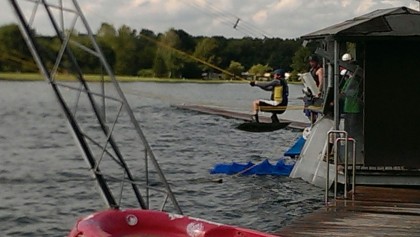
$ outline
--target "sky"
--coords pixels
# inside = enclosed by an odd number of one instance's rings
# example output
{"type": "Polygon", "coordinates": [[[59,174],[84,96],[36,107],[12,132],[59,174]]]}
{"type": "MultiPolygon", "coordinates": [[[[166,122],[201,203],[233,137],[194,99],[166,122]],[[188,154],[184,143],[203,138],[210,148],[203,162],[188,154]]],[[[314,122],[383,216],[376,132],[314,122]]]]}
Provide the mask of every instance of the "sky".
{"type": "MultiPolygon", "coordinates": [[[[369,12],[378,9],[406,6],[418,10],[420,4],[413,0],[78,0],[80,5],[93,31],[97,30],[102,22],[112,23],[117,28],[124,24],[136,30],[149,29],[155,32],[164,32],[171,28],[182,29],[192,35],[214,36],[215,35],[238,38],[246,36],[261,38],[265,37],[296,38],[320,29],[369,12]]],[[[1,0],[0,5],[1,12],[0,17],[0,25],[16,22],[13,12],[7,1],[1,0]]],[[[50,32],[44,12],[38,10],[34,23],[34,27],[38,33],[48,35],[50,32]]],[[[33,7],[33,3],[22,4],[22,9],[29,20],[33,7]]],[[[65,27],[70,26],[72,16],[65,16],[65,27]]],[[[83,32],[78,22],[75,28],[83,32]]],[[[60,0],[48,0],[52,3],[58,3],[60,0]]],[[[71,0],[63,0],[67,5],[71,0]]],[[[26,0],[17,0],[21,3],[26,0]]]]}

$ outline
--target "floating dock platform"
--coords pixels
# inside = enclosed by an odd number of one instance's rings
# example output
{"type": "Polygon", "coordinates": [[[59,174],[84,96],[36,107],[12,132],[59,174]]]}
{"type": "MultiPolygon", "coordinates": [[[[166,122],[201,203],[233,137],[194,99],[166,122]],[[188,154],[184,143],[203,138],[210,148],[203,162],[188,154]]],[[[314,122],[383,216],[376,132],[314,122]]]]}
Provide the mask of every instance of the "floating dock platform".
{"type": "MultiPolygon", "coordinates": [[[[241,120],[249,122],[251,122],[251,117],[249,113],[240,112],[223,109],[215,107],[200,105],[189,105],[183,104],[181,105],[172,105],[175,107],[181,109],[207,114],[221,116],[228,118],[241,120]]],[[[289,123],[291,123],[286,127],[288,128],[302,130],[311,125],[308,123],[301,122],[297,121],[293,121],[280,118],[280,122],[289,123]]],[[[264,116],[260,116],[259,120],[263,123],[271,123],[271,118],[269,117],[264,116]]]]}
{"type": "Polygon", "coordinates": [[[286,237],[291,236],[362,236],[420,236],[420,189],[391,188],[362,186],[357,186],[354,200],[335,200],[333,204],[322,208],[302,218],[283,228],[275,234],[286,237]]]}

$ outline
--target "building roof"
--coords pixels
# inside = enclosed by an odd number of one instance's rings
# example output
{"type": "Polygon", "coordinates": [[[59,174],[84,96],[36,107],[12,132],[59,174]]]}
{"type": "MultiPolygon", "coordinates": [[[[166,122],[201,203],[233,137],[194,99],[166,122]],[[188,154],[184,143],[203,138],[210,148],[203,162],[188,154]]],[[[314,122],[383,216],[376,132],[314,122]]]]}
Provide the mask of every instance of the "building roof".
{"type": "Polygon", "coordinates": [[[330,36],[338,38],[355,37],[395,37],[393,36],[402,37],[420,37],[420,12],[406,7],[397,7],[399,8],[382,9],[376,10],[372,12],[340,23],[314,32],[301,37],[304,39],[318,39],[330,36]]]}

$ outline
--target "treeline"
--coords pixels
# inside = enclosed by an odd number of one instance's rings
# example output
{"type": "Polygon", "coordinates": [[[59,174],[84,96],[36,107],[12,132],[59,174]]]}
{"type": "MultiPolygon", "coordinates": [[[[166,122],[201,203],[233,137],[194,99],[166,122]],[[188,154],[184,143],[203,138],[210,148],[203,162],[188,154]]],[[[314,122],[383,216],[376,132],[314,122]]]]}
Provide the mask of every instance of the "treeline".
{"type": "MultiPolygon", "coordinates": [[[[157,34],[151,30],[143,29],[139,31],[124,25],[117,29],[111,24],[103,23],[96,33],[96,39],[109,63],[117,75],[134,75],[146,77],[199,78],[205,73],[218,73],[228,75],[239,75],[245,71],[255,75],[261,74],[275,68],[283,68],[289,71],[299,72],[306,68],[305,58],[311,53],[309,49],[301,47],[301,39],[290,39],[272,38],[260,39],[245,37],[241,39],[227,38],[220,36],[209,37],[193,36],[180,29],[170,29],[166,32],[157,34]]],[[[36,72],[37,68],[34,65],[31,55],[24,42],[16,24],[10,24],[0,27],[0,70],[11,72],[36,72]]],[[[58,53],[61,45],[59,38],[37,35],[37,41],[40,45],[41,53],[48,59],[46,63],[50,66],[54,65],[55,55],[46,54],[52,52],[58,53]]],[[[84,73],[100,73],[101,69],[98,58],[89,54],[77,47],[73,46],[73,50],[84,73]]],[[[72,39],[91,47],[90,42],[87,36],[73,31],[72,39]]]]}

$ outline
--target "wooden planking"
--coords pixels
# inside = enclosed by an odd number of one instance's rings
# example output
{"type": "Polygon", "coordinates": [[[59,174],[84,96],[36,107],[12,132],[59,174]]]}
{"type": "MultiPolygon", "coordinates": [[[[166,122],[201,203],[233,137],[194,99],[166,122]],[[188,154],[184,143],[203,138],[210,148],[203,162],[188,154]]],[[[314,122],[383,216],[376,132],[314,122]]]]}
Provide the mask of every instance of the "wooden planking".
{"type": "MultiPolygon", "coordinates": [[[[247,113],[227,110],[208,106],[198,105],[173,105],[178,108],[197,112],[214,115],[222,116],[228,118],[236,119],[250,122],[251,120],[251,115],[247,113]]],[[[289,123],[288,128],[303,130],[304,128],[309,126],[309,124],[307,123],[300,122],[296,121],[292,121],[284,119],[279,119],[283,123],[289,123]]],[[[271,118],[263,116],[261,116],[259,120],[263,123],[271,123],[271,118]]]]}
{"type": "Polygon", "coordinates": [[[420,204],[420,189],[410,188],[412,189],[406,188],[402,188],[380,187],[358,186],[356,188],[356,200],[371,201],[383,202],[402,203],[409,203],[420,204]]]}
{"type": "Polygon", "coordinates": [[[355,200],[337,200],[334,206],[325,207],[281,229],[277,234],[281,236],[420,236],[420,189],[414,189],[391,188],[371,187],[357,187],[356,192],[355,200]]]}

